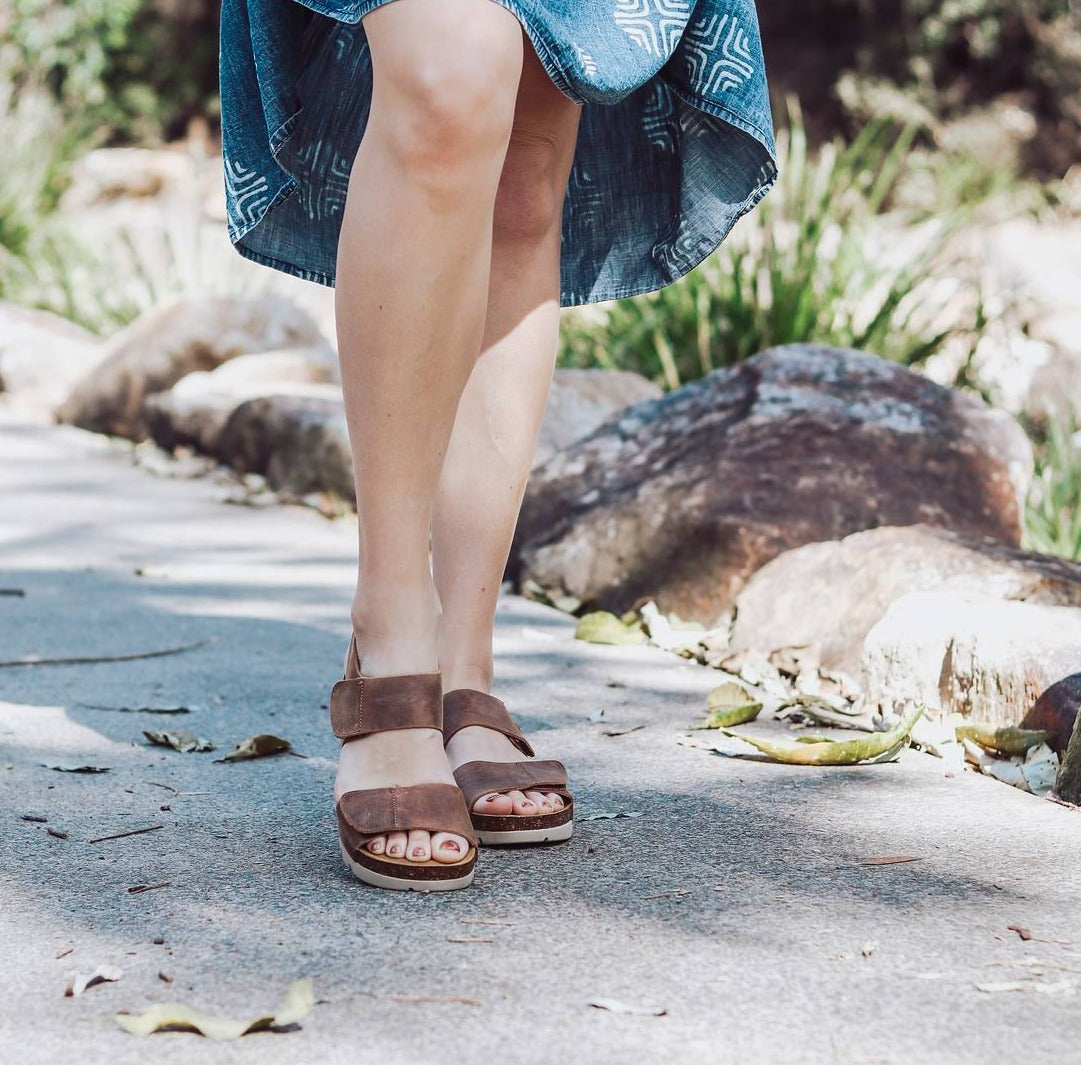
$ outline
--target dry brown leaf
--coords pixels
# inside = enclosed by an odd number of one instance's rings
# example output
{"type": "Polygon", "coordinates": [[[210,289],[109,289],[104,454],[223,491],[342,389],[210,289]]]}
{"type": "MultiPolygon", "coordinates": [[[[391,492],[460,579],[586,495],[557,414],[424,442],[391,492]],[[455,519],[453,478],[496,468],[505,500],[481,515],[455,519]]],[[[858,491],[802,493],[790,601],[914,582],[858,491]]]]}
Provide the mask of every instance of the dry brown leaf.
{"type": "Polygon", "coordinates": [[[291,744],[289,740],[270,734],[259,734],[243,741],[230,752],[221,758],[214,761],[219,762],[230,762],[270,756],[290,750],[291,744]]]}

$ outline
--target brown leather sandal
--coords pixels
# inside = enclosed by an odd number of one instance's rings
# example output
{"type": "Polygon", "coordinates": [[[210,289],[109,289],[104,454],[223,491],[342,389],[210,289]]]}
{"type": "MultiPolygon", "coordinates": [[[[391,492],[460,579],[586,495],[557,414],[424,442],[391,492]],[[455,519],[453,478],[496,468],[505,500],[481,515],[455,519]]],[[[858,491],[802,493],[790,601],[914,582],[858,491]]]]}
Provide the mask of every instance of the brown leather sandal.
{"type": "MultiPolygon", "coordinates": [[[[397,890],[440,891],[467,887],[473,880],[477,854],[477,841],[461,790],[449,783],[426,784],[348,791],[337,801],[336,810],[342,856],[355,877],[373,886],[397,890]],[[413,829],[458,834],[470,843],[466,854],[457,863],[422,862],[371,853],[365,845],[376,836],[413,829]]],[[[441,677],[439,672],[372,677],[361,675],[354,634],[350,641],[344,678],[334,685],[329,703],[333,732],[344,743],[376,732],[414,728],[442,728],[441,677]]]]}
{"type": "MultiPolygon", "coordinates": [[[[476,760],[464,763],[454,771],[478,839],[483,845],[500,845],[564,841],[573,835],[573,799],[567,788],[566,768],[557,760],[502,762],[476,760]],[[511,790],[554,792],[564,800],[564,808],[549,814],[531,815],[488,815],[473,811],[473,804],[484,794],[511,790]]],[[[534,751],[500,699],[482,691],[461,688],[443,695],[443,732],[444,746],[461,729],[476,725],[495,730],[508,737],[521,752],[532,759],[534,751]]]]}

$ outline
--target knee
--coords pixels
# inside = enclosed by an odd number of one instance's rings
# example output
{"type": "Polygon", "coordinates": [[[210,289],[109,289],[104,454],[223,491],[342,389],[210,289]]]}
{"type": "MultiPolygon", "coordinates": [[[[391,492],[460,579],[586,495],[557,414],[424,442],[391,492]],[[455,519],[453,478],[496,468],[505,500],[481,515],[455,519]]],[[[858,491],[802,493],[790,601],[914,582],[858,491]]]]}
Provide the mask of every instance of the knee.
{"type": "Polygon", "coordinates": [[[493,169],[496,174],[511,131],[516,91],[521,69],[521,55],[508,48],[486,49],[482,31],[473,31],[465,48],[461,39],[441,50],[421,46],[409,59],[377,72],[377,97],[381,90],[387,105],[383,109],[387,147],[404,169],[412,176],[454,180],[456,176],[471,176],[479,170],[493,169]]]}
{"type": "Polygon", "coordinates": [[[566,179],[559,146],[554,138],[515,132],[511,136],[496,196],[493,237],[498,242],[534,242],[545,238],[560,224],[566,179]]]}

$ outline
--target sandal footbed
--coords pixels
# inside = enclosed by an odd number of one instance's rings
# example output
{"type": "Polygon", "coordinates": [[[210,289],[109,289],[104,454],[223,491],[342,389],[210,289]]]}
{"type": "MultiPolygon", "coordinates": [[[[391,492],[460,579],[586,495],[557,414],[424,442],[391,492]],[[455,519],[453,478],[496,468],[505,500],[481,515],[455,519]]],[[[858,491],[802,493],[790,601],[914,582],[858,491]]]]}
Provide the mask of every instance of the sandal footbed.
{"type": "Polygon", "coordinates": [[[563,809],[542,815],[489,815],[471,812],[472,825],[477,831],[494,832],[513,832],[553,828],[565,824],[573,819],[573,803],[567,803],[563,809]]]}

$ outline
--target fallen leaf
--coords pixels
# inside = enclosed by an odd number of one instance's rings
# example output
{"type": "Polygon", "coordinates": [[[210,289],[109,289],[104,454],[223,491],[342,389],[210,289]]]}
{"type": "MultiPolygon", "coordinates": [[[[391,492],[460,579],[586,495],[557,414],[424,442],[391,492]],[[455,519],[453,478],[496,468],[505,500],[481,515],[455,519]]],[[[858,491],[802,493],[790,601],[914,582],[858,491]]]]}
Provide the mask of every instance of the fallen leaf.
{"type": "Polygon", "coordinates": [[[606,611],[594,611],[581,617],[575,631],[575,638],[591,643],[611,645],[638,644],[644,643],[646,638],[641,629],[626,625],[615,615],[606,611]]]}
{"type": "Polygon", "coordinates": [[[616,811],[612,812],[600,812],[590,813],[578,816],[578,821],[593,821],[624,818],[635,818],[643,816],[643,811],[616,811]]]}
{"type": "Polygon", "coordinates": [[[727,681],[713,688],[707,695],[707,717],[700,723],[692,727],[699,729],[713,729],[726,728],[747,723],[756,719],[763,708],[762,702],[754,697],[752,693],[740,683],[733,681],[727,681]]]}
{"type": "Polygon", "coordinates": [[[215,746],[213,742],[188,731],[180,730],[163,730],[159,731],[143,730],[143,734],[152,744],[169,747],[183,753],[201,752],[214,750],[215,746]]]}
{"type": "Polygon", "coordinates": [[[90,765],[62,764],[41,763],[42,766],[49,769],[62,772],[92,774],[109,772],[111,767],[103,767],[90,765]]]}
{"type": "Polygon", "coordinates": [[[1029,791],[1038,796],[1046,796],[1054,789],[1060,766],[1059,756],[1046,744],[1041,744],[1029,750],[1020,768],[1029,791]]]}
{"type": "Polygon", "coordinates": [[[981,722],[968,721],[955,727],[958,740],[968,739],[982,747],[1008,756],[1023,755],[1031,749],[1045,743],[1049,736],[1046,731],[1023,729],[1015,726],[999,727],[981,722]]]}
{"type": "Polygon", "coordinates": [[[1031,930],[1026,927],[1015,924],[1009,924],[1007,929],[1016,933],[1022,941],[1028,941],[1033,939],[1031,930]]]}
{"type": "Polygon", "coordinates": [[[733,736],[750,745],[773,761],[785,764],[806,765],[849,765],[890,760],[908,745],[909,732],[925,710],[924,704],[918,704],[907,712],[898,724],[890,731],[850,740],[815,744],[782,743],[725,731],[726,735],[733,736]]]}
{"type": "Polygon", "coordinates": [[[291,744],[289,740],[270,734],[260,734],[249,738],[240,743],[230,752],[214,762],[231,762],[269,756],[290,750],[291,744]]]}
{"type": "Polygon", "coordinates": [[[595,1008],[622,1015],[647,1016],[663,1016],[667,1014],[666,1008],[646,1005],[630,1004],[613,999],[599,998],[590,1000],[589,1005],[595,1008]]]}
{"type": "Polygon", "coordinates": [[[119,968],[112,966],[99,966],[89,973],[72,972],[68,974],[64,995],[68,997],[75,997],[81,994],[88,988],[104,982],[114,982],[120,980],[122,972],[119,968]]]}
{"type": "Polygon", "coordinates": [[[250,1020],[243,1020],[206,1014],[183,1004],[175,1003],[154,1004],[137,1014],[122,1012],[114,1015],[118,1024],[133,1035],[146,1036],[159,1030],[178,1030],[198,1032],[213,1040],[228,1040],[238,1038],[251,1032],[272,1028],[282,1028],[294,1024],[307,1014],[315,1003],[310,979],[299,979],[290,985],[276,1012],[260,1014],[250,1020]]]}
{"type": "Polygon", "coordinates": [[[867,866],[880,866],[909,863],[922,860],[919,856],[899,855],[897,856],[874,857],[862,860],[857,864],[867,866]]]}

